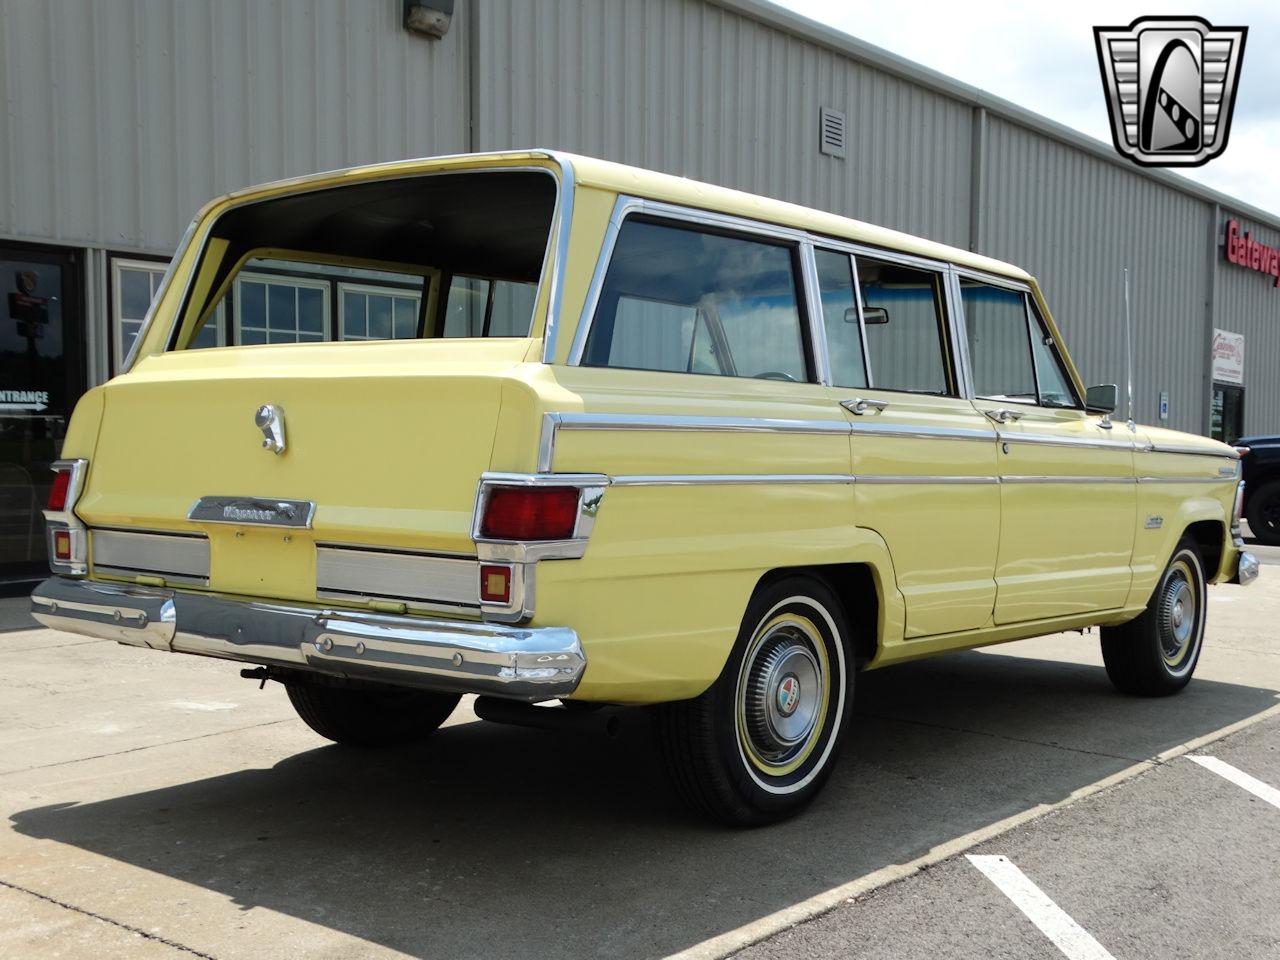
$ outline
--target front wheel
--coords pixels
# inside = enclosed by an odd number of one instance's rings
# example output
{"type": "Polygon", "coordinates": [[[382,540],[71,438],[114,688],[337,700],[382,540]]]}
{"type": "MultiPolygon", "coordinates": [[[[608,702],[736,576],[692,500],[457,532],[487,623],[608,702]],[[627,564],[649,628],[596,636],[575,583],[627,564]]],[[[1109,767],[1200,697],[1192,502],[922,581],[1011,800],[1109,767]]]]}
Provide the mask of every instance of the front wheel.
{"type": "Polygon", "coordinates": [[[698,698],[654,707],[654,719],[659,745],[672,783],[685,801],[699,812],[734,826],[753,826],[776,821],[797,813],[818,793],[830,773],[848,723],[853,678],[849,630],[839,601],[821,581],[793,575],[758,590],[747,608],[735,646],[717,682],[698,698]]]}
{"type": "Polygon", "coordinates": [[[1178,692],[1190,681],[1200,654],[1203,641],[1206,611],[1206,581],[1199,553],[1193,541],[1184,538],[1177,546],[1144,612],[1133,621],[1114,627],[1102,627],[1101,648],[1108,676],[1121,692],[1143,696],[1163,696],[1178,692]]]}
{"type": "Polygon", "coordinates": [[[343,687],[303,681],[286,681],[285,685],[290,701],[301,719],[315,732],[325,738],[348,746],[371,747],[391,746],[422,739],[438,728],[449,716],[459,701],[458,695],[394,688],[343,687]]]}

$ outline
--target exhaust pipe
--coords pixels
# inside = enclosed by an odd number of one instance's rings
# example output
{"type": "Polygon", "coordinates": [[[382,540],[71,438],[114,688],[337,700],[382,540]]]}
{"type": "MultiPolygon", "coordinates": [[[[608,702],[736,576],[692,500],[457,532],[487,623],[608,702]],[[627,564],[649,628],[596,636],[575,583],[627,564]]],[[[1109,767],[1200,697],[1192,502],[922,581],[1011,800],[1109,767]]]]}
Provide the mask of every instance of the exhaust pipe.
{"type": "Polygon", "coordinates": [[[621,722],[617,709],[584,704],[572,706],[540,706],[524,702],[483,695],[476,698],[473,704],[474,713],[481,719],[492,722],[555,731],[570,731],[584,733],[601,733],[611,738],[617,737],[621,722]]]}

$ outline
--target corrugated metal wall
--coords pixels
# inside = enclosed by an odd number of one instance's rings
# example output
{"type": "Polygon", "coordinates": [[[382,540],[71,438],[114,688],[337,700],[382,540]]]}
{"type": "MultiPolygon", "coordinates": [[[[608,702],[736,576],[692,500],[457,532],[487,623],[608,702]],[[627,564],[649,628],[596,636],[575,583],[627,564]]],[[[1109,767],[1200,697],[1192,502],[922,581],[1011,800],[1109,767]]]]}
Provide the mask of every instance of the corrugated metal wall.
{"type": "Polygon", "coordinates": [[[699,0],[477,0],[476,150],[543,145],[604,157],[823,208],[962,246],[968,240],[971,111],[959,102],[896,79],[799,38],[699,0]],[[848,116],[848,157],[842,161],[818,153],[818,118],[821,105],[843,110],[848,116]]]}
{"type": "Polygon", "coordinates": [[[401,28],[399,0],[61,0],[0,0],[0,99],[8,114],[0,124],[0,235],[169,254],[198,205],[215,195],[247,184],[359,163],[466,150],[468,124],[466,19],[471,5],[462,1],[451,33],[439,42],[410,34],[401,28]]]}
{"type": "Polygon", "coordinates": [[[1122,267],[1130,267],[1134,338],[1136,418],[1141,422],[1158,424],[1159,392],[1170,391],[1170,427],[1200,432],[1205,402],[1204,365],[1210,205],[1118,165],[1086,154],[994,116],[989,122],[978,252],[1017,263],[1036,275],[1085,381],[1124,384],[1124,309],[1122,267]]]}
{"type": "Polygon", "coordinates": [[[1245,335],[1245,434],[1280,433],[1280,289],[1274,285],[1274,278],[1226,261],[1223,245],[1226,220],[1237,219],[1242,233],[1248,231],[1252,238],[1273,248],[1280,248],[1280,231],[1263,227],[1224,208],[1216,225],[1217,263],[1214,291],[1214,323],[1216,327],[1245,335]]]}

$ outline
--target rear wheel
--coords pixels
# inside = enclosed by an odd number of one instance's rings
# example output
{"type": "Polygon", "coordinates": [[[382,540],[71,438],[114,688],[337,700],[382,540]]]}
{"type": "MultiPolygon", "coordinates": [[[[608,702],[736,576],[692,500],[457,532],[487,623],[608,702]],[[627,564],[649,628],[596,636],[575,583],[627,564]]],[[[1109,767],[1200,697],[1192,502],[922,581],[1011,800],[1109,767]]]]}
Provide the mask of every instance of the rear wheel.
{"type": "Polygon", "coordinates": [[[823,582],[793,575],[758,590],[747,608],[735,646],[717,682],[698,698],[654,707],[655,728],[669,776],[678,793],[695,810],[731,825],[748,826],[776,821],[797,813],[818,793],[831,771],[848,723],[852,685],[849,631],[839,602],[823,582]]]}
{"type": "Polygon", "coordinates": [[[1178,544],[1144,612],[1129,623],[1101,629],[1101,648],[1108,675],[1119,691],[1140,696],[1161,696],[1178,692],[1191,680],[1202,647],[1206,610],[1206,582],[1200,557],[1194,542],[1186,538],[1178,544]]]}
{"type": "Polygon", "coordinates": [[[1274,480],[1264,485],[1250,496],[1246,514],[1253,536],[1261,543],[1271,545],[1280,545],[1280,480],[1274,480]]]}
{"type": "Polygon", "coordinates": [[[458,703],[459,696],[412,690],[352,688],[297,681],[285,682],[289,698],[300,718],[320,736],[345,745],[368,747],[379,747],[411,742],[428,736],[446,720],[458,703]]]}

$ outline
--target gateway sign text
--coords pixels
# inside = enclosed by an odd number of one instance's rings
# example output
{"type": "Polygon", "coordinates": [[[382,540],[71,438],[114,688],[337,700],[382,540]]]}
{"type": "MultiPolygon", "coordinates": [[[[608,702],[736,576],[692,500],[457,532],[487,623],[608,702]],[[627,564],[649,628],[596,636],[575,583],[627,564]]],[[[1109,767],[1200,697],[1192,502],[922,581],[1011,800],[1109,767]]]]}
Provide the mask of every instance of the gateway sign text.
{"type": "Polygon", "coordinates": [[[1252,239],[1247,231],[1241,234],[1238,221],[1231,219],[1226,222],[1225,247],[1226,260],[1234,264],[1261,272],[1274,278],[1273,286],[1280,287],[1280,250],[1252,239]]]}

